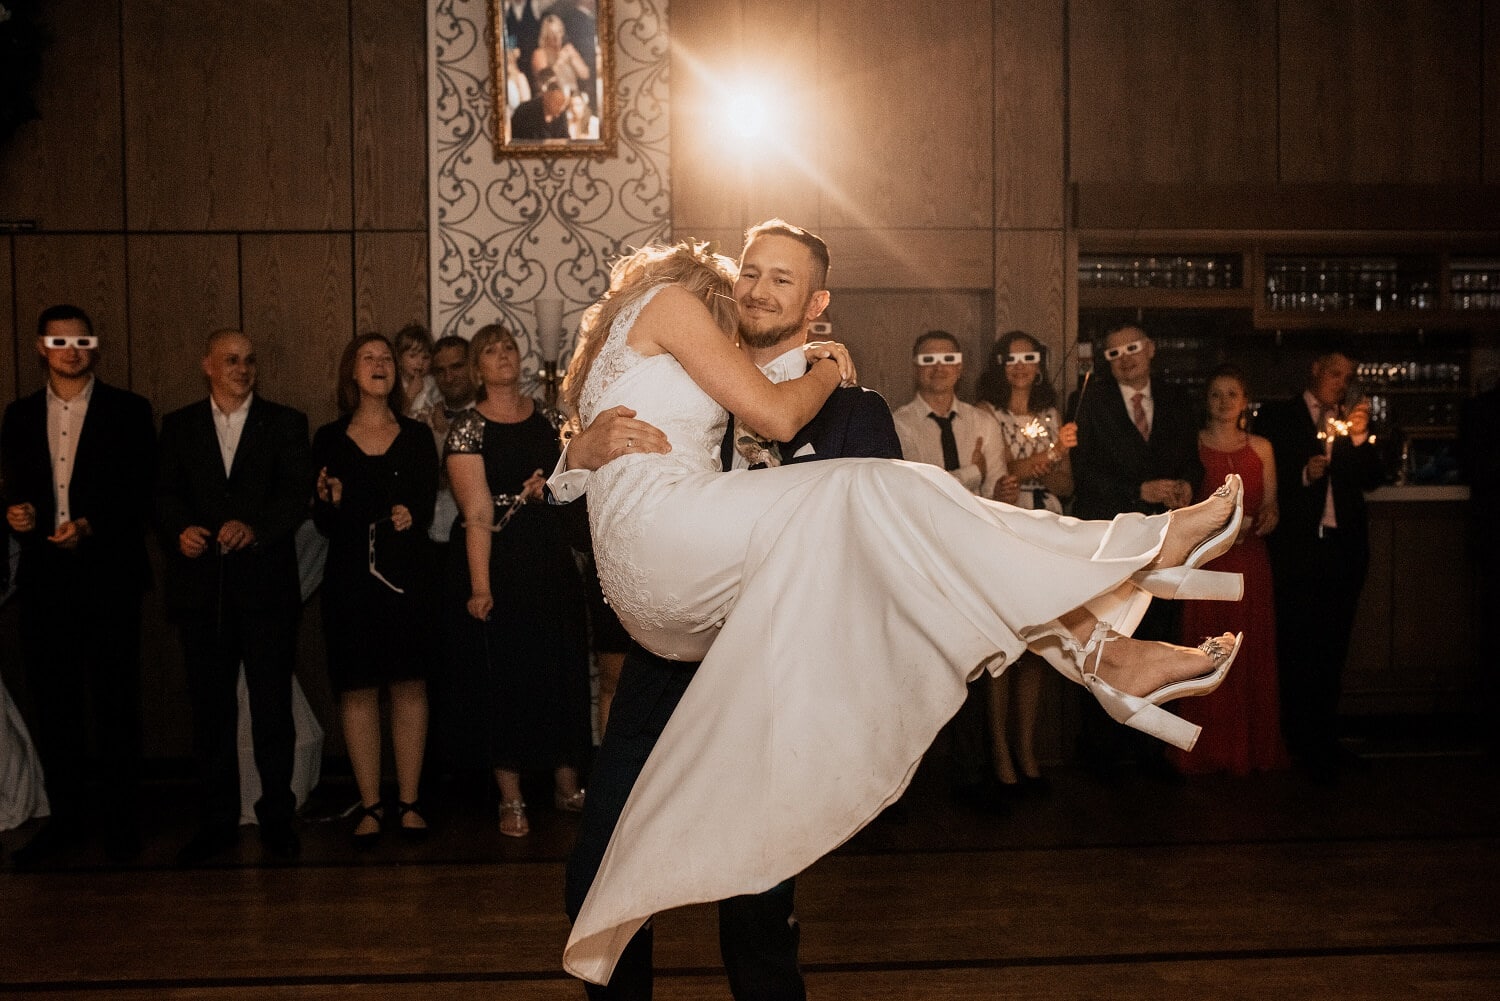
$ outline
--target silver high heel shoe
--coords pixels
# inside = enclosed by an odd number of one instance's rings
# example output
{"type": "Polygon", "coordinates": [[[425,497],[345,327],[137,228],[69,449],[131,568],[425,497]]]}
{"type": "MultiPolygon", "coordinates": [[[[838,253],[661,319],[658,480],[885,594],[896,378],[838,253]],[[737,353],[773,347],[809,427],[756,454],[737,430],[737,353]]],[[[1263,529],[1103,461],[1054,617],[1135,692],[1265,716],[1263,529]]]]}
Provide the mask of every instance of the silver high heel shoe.
{"type": "Polygon", "coordinates": [[[1110,716],[1118,722],[1153,736],[1185,751],[1191,751],[1202,729],[1160,707],[1162,703],[1185,697],[1208,695],[1222,683],[1242,644],[1243,633],[1236,634],[1233,645],[1227,648],[1219,636],[1207,639],[1197,647],[1211,658],[1212,670],[1201,676],[1165,685],[1145,697],[1127,694],[1116,689],[1098,676],[1104,644],[1123,637],[1103,621],[1097,622],[1089,641],[1081,646],[1071,639],[1064,642],[1077,656],[1076,667],[1080,680],[1110,716]],[[1090,655],[1094,657],[1092,670],[1087,666],[1090,655]]]}
{"type": "Polygon", "coordinates": [[[1233,547],[1243,520],[1243,485],[1240,477],[1232,472],[1212,496],[1234,498],[1233,512],[1225,525],[1194,548],[1181,566],[1142,570],[1132,575],[1132,583],[1153,596],[1166,599],[1239,600],[1243,597],[1243,578],[1241,574],[1198,569],[1233,547]]]}

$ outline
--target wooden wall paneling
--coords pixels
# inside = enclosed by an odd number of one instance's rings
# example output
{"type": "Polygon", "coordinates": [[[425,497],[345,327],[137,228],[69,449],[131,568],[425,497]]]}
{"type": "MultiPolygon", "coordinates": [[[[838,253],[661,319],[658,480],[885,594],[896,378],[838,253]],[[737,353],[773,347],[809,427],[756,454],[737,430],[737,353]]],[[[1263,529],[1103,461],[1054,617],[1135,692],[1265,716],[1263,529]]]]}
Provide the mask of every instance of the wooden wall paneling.
{"type": "Polygon", "coordinates": [[[15,301],[19,339],[17,375],[19,396],[38,390],[44,381],[34,348],[35,321],[43,309],[59,303],[73,303],[89,313],[101,343],[97,374],[105,381],[121,387],[129,385],[131,337],[126,320],[126,278],[125,241],[121,235],[20,235],[14,238],[15,301]]]}
{"type": "Polygon", "coordinates": [[[995,115],[995,224],[1001,228],[1059,228],[1063,227],[1064,162],[1064,0],[1041,2],[996,4],[994,37],[995,115]]]}
{"type": "Polygon", "coordinates": [[[427,238],[425,233],[355,233],[355,303],[354,334],[375,331],[391,336],[408,323],[417,322],[426,323],[428,312],[427,238]]]}
{"type": "Polygon", "coordinates": [[[837,287],[872,289],[988,289],[992,278],[992,257],[991,232],[987,227],[967,229],[825,229],[821,234],[830,248],[831,265],[830,282],[837,287]]]}
{"type": "Polygon", "coordinates": [[[424,228],[426,223],[426,196],[425,5],[397,0],[358,0],[352,7],[354,224],[358,228],[424,228]]]}
{"type": "MultiPolygon", "coordinates": [[[[821,46],[820,9],[827,5],[800,0],[751,0],[746,9],[754,13],[744,21],[741,70],[751,87],[760,90],[767,116],[760,136],[738,146],[747,186],[744,199],[747,225],[772,217],[781,217],[816,231],[827,224],[821,213],[822,200],[837,194],[824,188],[823,162],[819,159],[819,142],[831,111],[822,99],[827,73],[835,72],[825,58],[828,50],[821,46]]],[[[731,108],[720,108],[721,118],[732,115],[731,108]]]]}
{"type": "Polygon", "coordinates": [[[133,235],[129,246],[133,389],[150,399],[158,417],[206,396],[206,385],[201,366],[207,336],[216,329],[240,327],[238,242],[231,234],[133,235]]]}
{"type": "MultiPolygon", "coordinates": [[[[669,8],[671,103],[670,152],[672,220],[675,236],[701,238],[709,230],[727,230],[739,235],[746,223],[742,158],[738,154],[738,144],[729,139],[728,79],[743,59],[742,12],[738,5],[728,5],[702,0],[675,0],[669,8]]],[[[736,234],[733,252],[725,242],[725,252],[736,253],[740,240],[736,234]]]]}
{"type": "Polygon", "coordinates": [[[1484,57],[1479,0],[1462,0],[1436,5],[1419,0],[1333,0],[1323,3],[1286,4],[1281,9],[1280,157],[1283,182],[1393,183],[1474,183],[1480,179],[1482,109],[1480,93],[1484,57]]]}
{"type": "Polygon", "coordinates": [[[41,119],[25,124],[0,152],[0,218],[35,220],[45,230],[111,230],[123,225],[119,27],[118,0],[60,0],[42,6],[51,41],[43,53],[41,79],[35,91],[41,119]]]}
{"type": "Polygon", "coordinates": [[[1481,88],[1483,96],[1482,133],[1484,140],[1482,182],[1489,184],[1500,184],[1500,0],[1484,0],[1482,18],[1484,34],[1483,41],[1483,74],[1481,88]]]}
{"type": "Polygon", "coordinates": [[[348,228],[351,216],[349,12],[344,4],[299,3],[294,0],[257,0],[192,8],[149,0],[124,0],[125,126],[129,213],[132,229],[227,230],[348,228]]]}
{"type": "MultiPolygon", "coordinates": [[[[22,334],[23,320],[16,314],[14,288],[12,282],[12,241],[10,237],[0,238],[0,411],[9,403],[18,398],[18,385],[17,372],[22,363],[19,351],[24,340],[30,340],[22,334]]],[[[24,329],[29,333],[32,325],[26,325],[24,329]]]]}
{"type": "Polygon", "coordinates": [[[1070,172],[1072,180],[1177,183],[1196,181],[1272,183],[1276,178],[1276,0],[1249,0],[1243,3],[1186,4],[1175,0],[1144,0],[1134,3],[1069,3],[1068,103],[1070,172]]]}
{"type": "MultiPolygon", "coordinates": [[[[1063,233],[1056,230],[997,230],[995,234],[994,309],[993,339],[1012,329],[1024,329],[1049,347],[1053,368],[1064,355],[1066,324],[1064,253],[1063,233]]],[[[1055,370],[1048,374],[1056,378],[1055,370]]]]}
{"type": "Polygon", "coordinates": [[[819,30],[824,66],[821,77],[824,108],[832,109],[823,122],[819,160],[827,179],[821,215],[826,228],[984,228],[993,225],[995,112],[992,107],[993,5],[989,0],[953,0],[939,8],[923,4],[882,5],[876,17],[867,5],[826,3],[821,6],[819,30]]]}
{"type": "Polygon", "coordinates": [[[910,350],[917,336],[930,329],[943,329],[957,336],[968,360],[959,387],[959,397],[971,401],[973,386],[982,367],[978,362],[991,341],[990,297],[987,292],[956,290],[904,290],[848,289],[840,285],[833,292],[828,317],[833,321],[833,338],[846,343],[855,358],[862,384],[881,393],[893,409],[906,403],[915,395],[910,350]]]}
{"type": "Polygon", "coordinates": [[[247,235],[241,238],[241,277],[243,301],[243,328],[255,344],[259,362],[259,386],[267,397],[305,411],[313,429],[335,417],[334,397],[338,360],[353,331],[352,250],[348,234],[247,235]]]}

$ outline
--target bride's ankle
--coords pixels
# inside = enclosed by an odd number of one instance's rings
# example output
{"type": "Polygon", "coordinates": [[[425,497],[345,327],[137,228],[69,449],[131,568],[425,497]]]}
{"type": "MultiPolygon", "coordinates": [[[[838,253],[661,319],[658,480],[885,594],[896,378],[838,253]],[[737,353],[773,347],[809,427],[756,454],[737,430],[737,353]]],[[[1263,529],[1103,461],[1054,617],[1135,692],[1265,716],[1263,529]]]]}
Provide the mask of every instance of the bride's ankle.
{"type": "Polygon", "coordinates": [[[1234,515],[1235,507],[1234,496],[1219,490],[1198,503],[1171,511],[1168,516],[1168,524],[1162,544],[1155,558],[1147,566],[1147,570],[1181,566],[1198,546],[1225,526],[1234,515]]]}
{"type": "Polygon", "coordinates": [[[1146,696],[1166,685],[1191,679],[1207,672],[1212,666],[1212,660],[1202,650],[1163,642],[1123,639],[1107,647],[1097,673],[1100,678],[1120,692],[1137,696],[1146,696]]]}

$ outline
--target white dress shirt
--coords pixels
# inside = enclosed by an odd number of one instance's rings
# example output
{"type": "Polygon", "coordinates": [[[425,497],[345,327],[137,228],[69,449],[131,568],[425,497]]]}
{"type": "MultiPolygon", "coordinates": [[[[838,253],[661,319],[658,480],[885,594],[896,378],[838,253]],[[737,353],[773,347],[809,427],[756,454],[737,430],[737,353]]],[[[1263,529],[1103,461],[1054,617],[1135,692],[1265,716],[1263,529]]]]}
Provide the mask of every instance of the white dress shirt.
{"type": "Polygon", "coordinates": [[[90,376],[82,391],[70,400],[63,400],[54,393],[49,382],[46,389],[47,435],[52,465],[55,506],[56,513],[53,530],[72,519],[70,510],[69,487],[73,475],[77,445],[95,384],[94,376],[90,376]]]}
{"type": "Polygon", "coordinates": [[[238,447],[253,399],[253,392],[246,399],[244,403],[233,411],[227,413],[221,410],[215,399],[210,395],[211,409],[226,477],[230,474],[238,447]]]}
{"type": "MultiPolygon", "coordinates": [[[[571,503],[586,493],[590,470],[566,468],[566,446],[546,484],[555,503],[571,503]]],[[[808,366],[802,346],[798,345],[759,367],[763,374],[773,383],[782,383],[806,374],[808,366]]],[[[749,462],[735,449],[732,469],[749,469],[749,462]]]]}
{"type": "MultiPolygon", "coordinates": [[[[960,468],[949,471],[969,492],[991,499],[996,484],[1007,472],[1002,429],[992,416],[976,407],[955,399],[951,411],[960,468]],[[985,463],[984,475],[972,460],[976,443],[982,438],[985,463]]],[[[929,417],[936,411],[919,395],[892,414],[905,459],[944,467],[940,425],[929,417]]]]}

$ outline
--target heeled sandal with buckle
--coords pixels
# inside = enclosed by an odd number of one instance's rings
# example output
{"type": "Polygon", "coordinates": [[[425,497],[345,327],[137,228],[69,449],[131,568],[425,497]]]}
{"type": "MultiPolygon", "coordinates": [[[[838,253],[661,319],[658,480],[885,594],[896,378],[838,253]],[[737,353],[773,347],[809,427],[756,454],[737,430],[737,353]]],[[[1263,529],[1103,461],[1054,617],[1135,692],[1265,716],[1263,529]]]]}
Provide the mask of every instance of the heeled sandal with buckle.
{"type": "Polygon", "coordinates": [[[361,805],[356,812],[355,828],[351,832],[351,837],[356,847],[362,850],[368,850],[374,847],[380,839],[383,832],[384,820],[384,806],[380,802],[370,806],[361,805]],[[375,820],[376,826],[374,830],[362,833],[358,833],[358,828],[366,818],[375,820]]]}
{"type": "Polygon", "coordinates": [[[1234,496],[1234,507],[1230,518],[1220,529],[1198,544],[1180,566],[1145,569],[1132,575],[1132,583],[1155,597],[1180,600],[1239,600],[1243,595],[1243,576],[1238,573],[1203,570],[1199,568],[1226,552],[1235,544],[1243,518],[1243,484],[1238,474],[1229,474],[1213,495],[1217,497],[1234,496]]]}
{"type": "Polygon", "coordinates": [[[501,801],[499,808],[499,833],[505,837],[520,838],[529,835],[530,831],[529,821],[526,814],[526,805],[523,800],[501,801]]]}
{"type": "Polygon", "coordinates": [[[554,793],[554,805],[559,811],[577,813],[583,811],[586,795],[585,790],[580,789],[570,794],[564,794],[560,789],[554,793]]]}
{"type": "Polygon", "coordinates": [[[419,843],[427,839],[429,832],[429,828],[423,815],[420,800],[411,802],[397,801],[397,817],[403,838],[412,843],[419,843]],[[403,820],[409,815],[421,822],[419,826],[409,826],[403,820]]]}
{"type": "Polygon", "coordinates": [[[1236,634],[1232,647],[1227,648],[1218,636],[1209,638],[1196,648],[1208,655],[1213,669],[1201,676],[1167,684],[1144,697],[1131,695],[1120,691],[1098,676],[1104,644],[1123,637],[1103,621],[1097,623],[1088,642],[1080,646],[1074,641],[1066,644],[1077,653],[1077,668],[1080,680],[1111,718],[1125,725],[1153,736],[1185,751],[1191,751],[1202,729],[1160,707],[1162,703],[1185,697],[1208,695],[1222,683],[1242,644],[1243,633],[1236,634]],[[1090,654],[1093,658],[1092,671],[1087,667],[1090,654]]]}

